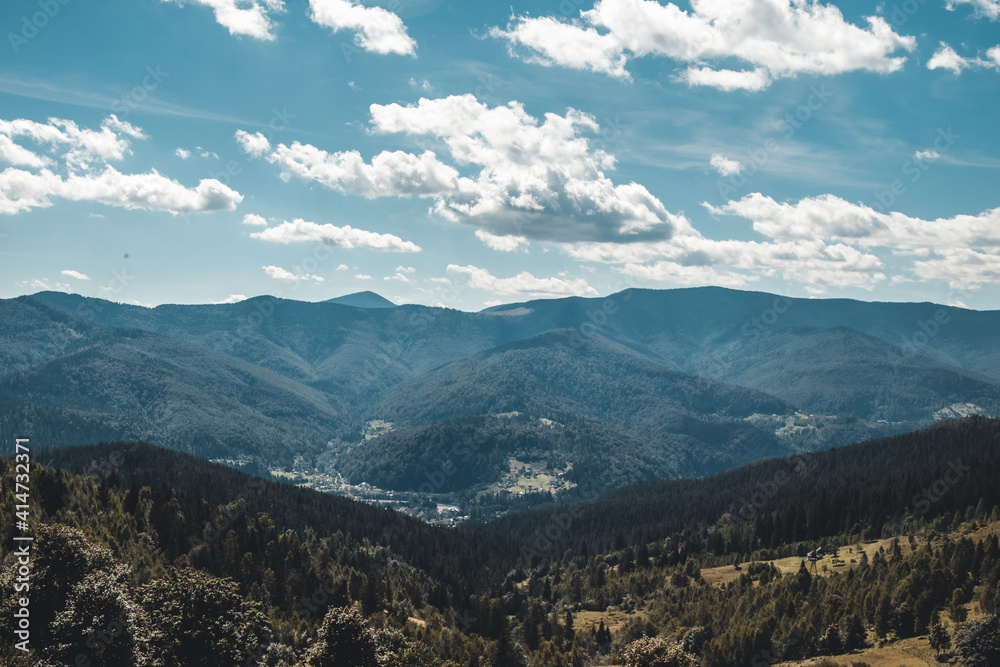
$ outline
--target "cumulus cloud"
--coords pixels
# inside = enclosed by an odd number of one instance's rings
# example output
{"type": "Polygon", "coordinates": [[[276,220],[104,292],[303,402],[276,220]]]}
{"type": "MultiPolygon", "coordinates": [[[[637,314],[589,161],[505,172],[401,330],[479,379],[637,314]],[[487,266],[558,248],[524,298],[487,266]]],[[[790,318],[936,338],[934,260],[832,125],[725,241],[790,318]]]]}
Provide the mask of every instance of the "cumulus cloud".
{"type": "Polygon", "coordinates": [[[320,224],[299,219],[285,221],[280,224],[258,232],[251,233],[252,238],[284,244],[295,242],[309,242],[345,248],[364,248],[377,251],[410,253],[421,252],[421,247],[392,234],[383,234],[355,228],[348,225],[340,226],[329,224],[320,224]]]}
{"type": "Polygon", "coordinates": [[[882,17],[868,16],[864,27],[847,22],[838,7],[813,0],[691,0],[691,12],[653,0],[599,0],[591,10],[581,11],[578,19],[521,16],[513,18],[506,28],[492,27],[490,34],[507,42],[512,54],[534,63],[591,71],[626,80],[632,78],[625,66],[632,57],[659,56],[669,58],[684,66],[678,77],[691,85],[711,86],[724,90],[762,90],[775,79],[793,77],[799,74],[830,75],[859,70],[883,73],[898,71],[907,58],[894,54],[915,49],[915,38],[897,34],[882,17]],[[749,68],[736,71],[711,64],[736,60],[749,68]]]}
{"type": "Polygon", "coordinates": [[[738,287],[765,277],[780,277],[803,285],[812,293],[821,293],[830,287],[855,287],[871,289],[885,279],[882,262],[875,254],[865,253],[844,244],[827,244],[821,240],[799,241],[753,241],[708,239],[696,233],[661,242],[627,245],[613,244],[575,244],[566,247],[566,252],[576,259],[617,265],[617,271],[630,276],[682,285],[724,285],[738,287]]]}
{"type": "Polygon", "coordinates": [[[919,150],[914,152],[914,158],[920,161],[924,161],[924,162],[937,160],[942,156],[938,151],[931,149],[926,150],[919,150]]]}
{"type": "Polygon", "coordinates": [[[242,219],[242,224],[250,226],[255,226],[266,227],[268,223],[266,219],[258,214],[248,213],[242,219]]]}
{"type": "Polygon", "coordinates": [[[122,159],[130,150],[130,140],[147,138],[141,129],[117,118],[113,113],[104,119],[99,129],[80,128],[74,121],[51,117],[45,124],[26,119],[0,120],[0,155],[8,162],[16,166],[42,167],[55,164],[50,156],[39,156],[26,148],[12,143],[17,139],[27,140],[50,153],[55,153],[70,168],[83,169],[96,162],[122,159]]]}
{"type": "Polygon", "coordinates": [[[394,274],[390,276],[386,276],[382,279],[386,281],[391,281],[393,280],[408,283],[414,282],[411,276],[417,271],[414,267],[397,266],[395,270],[394,274]]]}
{"type": "Polygon", "coordinates": [[[253,157],[259,157],[271,150],[270,142],[262,133],[258,132],[251,134],[242,130],[238,130],[235,134],[235,138],[245,152],[253,157]]]}
{"type": "Polygon", "coordinates": [[[371,275],[359,273],[354,275],[354,278],[360,280],[372,280],[373,278],[371,275]]]}
{"type": "Polygon", "coordinates": [[[740,173],[744,166],[738,161],[727,158],[720,154],[716,153],[711,156],[710,161],[711,166],[722,176],[728,176],[740,173]]]}
{"type": "Polygon", "coordinates": [[[18,281],[17,286],[30,290],[45,291],[53,291],[70,292],[71,290],[69,283],[58,283],[51,284],[45,279],[30,279],[32,280],[18,281]]]}
{"type": "Polygon", "coordinates": [[[829,194],[801,200],[793,204],[778,202],[758,192],[719,207],[706,205],[714,214],[732,214],[751,220],[756,231],[773,239],[790,241],[824,239],[865,247],[883,247],[895,250],[925,250],[932,252],[944,249],[985,248],[1000,250],[1000,207],[974,215],[961,215],[933,220],[925,220],[894,212],[883,213],[863,204],[850,202],[829,194]]]}
{"type": "Polygon", "coordinates": [[[806,198],[794,203],[781,203],[757,192],[719,207],[705,205],[714,214],[734,215],[750,220],[756,231],[774,240],[776,246],[823,244],[825,253],[835,252],[842,260],[861,270],[877,271],[882,265],[871,261],[875,256],[857,249],[886,249],[900,257],[915,257],[911,269],[918,278],[924,280],[946,280],[951,287],[975,288],[1000,281],[1000,207],[976,214],[926,220],[894,212],[883,213],[863,204],[849,202],[832,195],[806,198]]]}
{"type": "Polygon", "coordinates": [[[140,174],[124,174],[109,165],[101,172],[83,175],[71,174],[65,178],[47,169],[34,173],[12,168],[0,172],[0,214],[12,214],[52,205],[52,198],[62,198],[74,201],[91,201],[132,210],[162,211],[174,214],[200,213],[224,210],[233,210],[244,197],[215,179],[202,179],[195,188],[190,188],[159,174],[156,170],[140,174]]]}
{"type": "Polygon", "coordinates": [[[0,172],[0,214],[13,214],[52,205],[55,197],[75,201],[91,201],[122,208],[169,212],[173,214],[233,210],[243,196],[214,179],[205,179],[192,189],[151,170],[145,173],[124,174],[106,162],[123,159],[130,151],[130,140],[147,138],[142,130],[111,115],[104,119],[99,129],[81,128],[72,120],[50,118],[46,124],[24,119],[0,120],[0,159],[12,165],[0,172]],[[30,142],[35,151],[14,141],[30,142]]]}
{"type": "Polygon", "coordinates": [[[324,282],[324,278],[317,275],[306,273],[298,274],[287,270],[281,267],[272,265],[267,265],[262,267],[266,274],[273,279],[289,282],[296,282],[304,280],[310,280],[316,283],[320,283],[324,282]]]}
{"type": "Polygon", "coordinates": [[[500,295],[519,294],[542,297],[575,296],[595,296],[599,293],[583,279],[568,279],[552,277],[546,278],[538,278],[527,272],[522,272],[511,278],[496,278],[488,270],[471,265],[465,266],[449,264],[446,271],[449,276],[463,277],[470,288],[481,289],[500,295]]]}
{"type": "Polygon", "coordinates": [[[179,147],[175,149],[175,155],[181,159],[185,160],[189,158],[191,154],[191,151],[179,147]]]}
{"type": "Polygon", "coordinates": [[[216,305],[237,303],[246,300],[248,297],[242,294],[230,294],[225,298],[221,300],[215,301],[210,301],[210,303],[216,305]]]}
{"type": "Polygon", "coordinates": [[[615,168],[615,157],[593,145],[589,136],[600,129],[593,117],[570,108],[564,116],[548,112],[542,121],[530,116],[517,101],[491,108],[470,95],[432,99],[421,98],[416,105],[371,105],[371,132],[379,134],[398,134],[439,143],[444,158],[429,149],[418,155],[401,151],[384,151],[366,162],[357,151],[329,153],[309,144],[268,146],[266,138],[238,131],[237,138],[249,154],[261,156],[280,167],[283,179],[294,177],[314,181],[341,192],[370,197],[419,197],[433,200],[432,211],[449,220],[473,225],[493,235],[545,240],[596,240],[625,242],[666,237],[690,225],[684,217],[668,212],[661,202],[638,183],[615,184],[606,174],[615,168]]]}
{"type": "Polygon", "coordinates": [[[458,171],[441,163],[432,151],[426,151],[419,156],[401,151],[385,151],[373,157],[370,164],[365,162],[358,151],[349,151],[332,154],[310,145],[294,142],[291,146],[279,145],[267,159],[281,166],[283,179],[293,175],[306,180],[312,180],[342,192],[356,194],[369,198],[390,196],[433,195],[456,189],[458,181],[458,171]]]}
{"type": "Polygon", "coordinates": [[[994,21],[1000,20],[1000,0],[948,0],[945,7],[949,10],[953,10],[960,5],[968,5],[972,7],[974,15],[994,21]]]}
{"type": "Polygon", "coordinates": [[[171,2],[178,5],[191,4],[207,7],[213,10],[216,22],[227,29],[232,36],[245,36],[264,41],[275,40],[273,15],[284,13],[285,9],[282,0],[161,0],[165,2],[171,2]]]}
{"type": "Polygon", "coordinates": [[[951,289],[976,289],[985,284],[1000,285],[1000,252],[966,248],[954,248],[941,251],[938,258],[914,261],[914,271],[922,280],[938,280],[946,282],[951,289]]]}
{"type": "Polygon", "coordinates": [[[355,32],[354,42],[361,49],[381,54],[415,55],[416,43],[408,34],[405,26],[399,16],[381,7],[367,7],[349,0],[310,0],[311,18],[315,23],[337,32],[341,30],[355,32]]]}
{"type": "Polygon", "coordinates": [[[962,70],[972,66],[972,60],[961,57],[954,49],[945,43],[941,42],[938,49],[932,56],[927,63],[927,68],[931,70],[938,69],[945,69],[949,70],[955,74],[960,74],[962,70]]]}
{"type": "Polygon", "coordinates": [[[522,236],[510,235],[512,236],[500,236],[492,234],[484,230],[480,229],[475,231],[475,236],[486,245],[493,250],[504,252],[510,252],[518,250],[523,245],[527,246],[528,240],[522,236]]]}
{"type": "Polygon", "coordinates": [[[1000,44],[986,51],[986,58],[974,57],[965,57],[960,55],[949,45],[942,41],[937,49],[927,63],[927,68],[931,70],[940,69],[946,69],[957,75],[966,69],[981,68],[987,68],[1000,69],[1000,44]]]}
{"type": "Polygon", "coordinates": [[[711,87],[727,92],[742,90],[757,92],[768,87],[771,82],[771,77],[765,69],[761,68],[742,71],[723,69],[718,70],[707,67],[690,67],[679,74],[678,79],[694,87],[700,86],[711,87]]]}
{"type": "Polygon", "coordinates": [[[61,271],[61,274],[78,280],[89,280],[90,278],[86,275],[80,272],[75,270],[68,269],[61,271]]]}

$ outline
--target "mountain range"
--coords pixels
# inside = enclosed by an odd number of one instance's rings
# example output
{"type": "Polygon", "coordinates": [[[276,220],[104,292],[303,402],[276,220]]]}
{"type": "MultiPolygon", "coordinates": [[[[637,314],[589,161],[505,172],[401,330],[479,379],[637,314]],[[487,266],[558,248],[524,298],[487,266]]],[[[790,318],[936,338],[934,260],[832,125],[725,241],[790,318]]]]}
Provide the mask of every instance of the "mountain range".
{"type": "Polygon", "coordinates": [[[566,298],[507,304],[476,313],[414,305],[396,305],[371,292],[314,304],[261,296],[234,304],[140,307],[51,291],[0,302],[0,430],[7,438],[26,433],[57,446],[122,439],[142,440],[209,458],[251,460],[269,468],[298,464],[339,473],[352,483],[369,482],[388,489],[415,490],[442,470],[458,470],[434,491],[463,491],[500,483],[514,462],[538,463],[570,487],[608,474],[602,490],[647,479],[711,474],[747,462],[912,430],[946,417],[1000,413],[1000,314],[926,303],[874,303],[837,299],[802,299],[719,288],[630,290],[601,298],[566,298]]]}

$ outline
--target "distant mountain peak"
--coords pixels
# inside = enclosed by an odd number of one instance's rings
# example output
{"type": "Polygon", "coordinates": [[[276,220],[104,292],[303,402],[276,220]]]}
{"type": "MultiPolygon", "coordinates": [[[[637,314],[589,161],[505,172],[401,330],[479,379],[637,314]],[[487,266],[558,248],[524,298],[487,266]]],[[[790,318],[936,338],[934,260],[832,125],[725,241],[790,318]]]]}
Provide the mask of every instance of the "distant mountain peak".
{"type": "Polygon", "coordinates": [[[371,291],[363,291],[329,299],[325,303],[334,303],[361,308],[396,308],[396,304],[376,293],[371,291]]]}

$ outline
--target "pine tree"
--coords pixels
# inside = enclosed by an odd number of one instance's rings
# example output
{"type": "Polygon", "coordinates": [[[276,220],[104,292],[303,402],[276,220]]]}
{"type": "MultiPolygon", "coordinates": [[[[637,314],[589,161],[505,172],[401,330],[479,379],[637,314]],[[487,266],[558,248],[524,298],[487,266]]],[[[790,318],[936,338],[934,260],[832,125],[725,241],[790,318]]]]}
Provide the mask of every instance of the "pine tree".
{"type": "Polygon", "coordinates": [[[379,667],[376,652],[376,645],[373,635],[365,625],[364,620],[356,609],[348,607],[334,607],[328,611],[319,630],[315,644],[311,647],[307,657],[306,664],[311,667],[379,667]]]}
{"type": "Polygon", "coordinates": [[[866,641],[866,634],[864,625],[860,617],[856,614],[850,614],[847,618],[843,635],[843,644],[845,649],[849,651],[851,650],[864,648],[866,641]]]}
{"type": "Polygon", "coordinates": [[[505,628],[494,646],[489,658],[488,667],[527,667],[527,661],[523,652],[519,646],[514,642],[512,637],[508,628],[505,628]]]}
{"type": "Polygon", "coordinates": [[[945,627],[939,622],[933,625],[930,630],[929,643],[938,655],[943,650],[948,650],[951,645],[951,639],[945,627]]]}

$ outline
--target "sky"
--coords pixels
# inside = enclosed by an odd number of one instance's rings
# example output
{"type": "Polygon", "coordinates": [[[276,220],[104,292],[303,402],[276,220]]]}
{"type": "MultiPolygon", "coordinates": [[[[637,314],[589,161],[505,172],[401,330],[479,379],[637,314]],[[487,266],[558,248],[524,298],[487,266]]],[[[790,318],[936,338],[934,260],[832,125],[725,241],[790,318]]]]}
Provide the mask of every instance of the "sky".
{"type": "Polygon", "coordinates": [[[312,302],[370,289],[394,301],[472,310],[535,298],[607,295],[629,287],[664,288],[712,285],[806,297],[935,302],[978,309],[1000,309],[1000,0],[813,1],[809,0],[623,0],[467,1],[422,0],[6,0],[0,14],[0,299],[51,289],[143,305],[234,302],[263,293],[312,302]]]}

